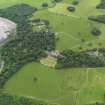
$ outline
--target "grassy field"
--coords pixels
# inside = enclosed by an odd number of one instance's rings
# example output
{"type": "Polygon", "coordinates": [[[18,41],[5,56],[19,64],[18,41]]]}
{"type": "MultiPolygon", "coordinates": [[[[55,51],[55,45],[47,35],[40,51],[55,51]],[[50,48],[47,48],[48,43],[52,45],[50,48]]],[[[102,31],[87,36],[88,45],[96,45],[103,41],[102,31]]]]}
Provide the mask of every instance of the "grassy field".
{"type": "Polygon", "coordinates": [[[57,70],[50,68],[47,67],[40,64],[35,63],[31,63],[27,65],[26,65],[5,84],[4,89],[7,92],[11,94],[15,94],[21,96],[25,96],[35,98],[40,100],[44,100],[50,103],[57,103],[61,105],[74,105],[75,102],[76,104],[77,105],[83,105],[87,103],[91,103],[97,101],[102,101],[104,100],[103,96],[105,92],[105,72],[104,70],[105,68],[95,69],[77,69],[57,70]],[[35,82],[34,78],[38,78],[37,79],[35,82]]]}
{"type": "MultiPolygon", "coordinates": [[[[83,17],[92,15],[103,14],[104,12],[104,10],[98,10],[96,9],[96,5],[99,4],[100,0],[80,0],[79,6],[78,4],[76,7],[76,12],[72,13],[81,17],[83,16],[83,17]]],[[[64,3],[68,4],[69,2],[69,4],[74,0],[63,0],[63,4],[64,3]]]]}
{"type": "MultiPolygon", "coordinates": [[[[46,101],[50,103],[56,103],[56,105],[82,105],[90,103],[97,101],[104,101],[105,87],[105,68],[91,69],[84,68],[79,68],[63,70],[55,70],[54,68],[50,68],[41,64],[33,63],[31,63],[26,65],[18,72],[13,77],[8,80],[4,87],[4,91],[5,91],[10,94],[15,94],[20,96],[24,96],[37,99],[46,101]]],[[[105,10],[96,10],[95,8],[96,4],[98,4],[100,0],[80,0],[80,4],[76,6],[76,12],[72,13],[69,13],[66,8],[73,0],[64,0],[60,3],[59,3],[54,7],[46,9],[41,10],[35,13],[34,13],[32,18],[35,19],[39,18],[49,20],[51,28],[56,34],[58,38],[57,44],[57,48],[56,49],[61,51],[65,49],[68,49],[79,50],[80,47],[82,47],[82,50],[90,49],[98,47],[103,47],[105,44],[105,25],[100,23],[92,22],[87,19],[87,16],[103,14],[105,13],[105,10]],[[91,34],[91,30],[95,27],[100,29],[102,34],[101,35],[96,37],[91,34]],[[86,40],[83,43],[82,40],[86,40]]],[[[51,0],[0,0],[0,8],[3,8],[11,6],[16,4],[25,3],[30,5],[34,7],[41,8],[42,3],[47,2],[48,2],[49,6],[52,6],[51,0]]],[[[45,61],[51,63],[47,60],[49,59],[44,59],[45,61]]]]}
{"type": "Polygon", "coordinates": [[[59,3],[54,7],[47,10],[41,11],[34,14],[33,18],[40,18],[49,20],[51,25],[52,29],[56,32],[57,36],[59,39],[57,42],[57,49],[61,51],[65,49],[70,49],[78,50],[78,48],[82,47],[82,50],[90,49],[98,47],[102,47],[104,46],[105,36],[105,29],[104,31],[105,25],[94,22],[92,22],[87,19],[89,17],[87,16],[95,15],[104,14],[105,10],[97,10],[95,6],[99,3],[100,0],[87,0],[89,1],[84,0],[80,0],[79,6],[78,4],[76,7],[77,8],[76,11],[73,13],[71,13],[67,11],[67,7],[72,1],[67,0],[63,0],[63,2],[59,3]],[[98,37],[92,35],[91,32],[91,31],[94,27],[99,28],[103,34],[98,37]],[[85,40],[85,43],[81,43],[81,40],[85,40]],[[91,43],[91,46],[88,45],[91,43]],[[86,8],[83,8],[84,7],[86,8]]]}
{"type": "Polygon", "coordinates": [[[13,5],[18,4],[24,3],[34,7],[41,8],[42,8],[42,3],[46,3],[45,2],[49,4],[49,6],[52,6],[54,4],[50,1],[52,0],[0,0],[0,8],[3,8],[8,7],[13,5]]]}
{"type": "MultiPolygon", "coordinates": [[[[105,38],[105,29],[104,31],[105,25],[94,22],[87,20],[87,16],[102,14],[104,14],[105,10],[98,10],[94,7],[101,1],[99,0],[87,0],[89,1],[84,0],[80,0],[79,6],[78,4],[76,7],[76,11],[73,13],[71,13],[67,11],[67,6],[74,0],[63,0],[63,2],[56,4],[57,5],[51,8],[45,9],[42,10],[37,12],[38,13],[33,14],[33,18],[38,18],[45,19],[49,20],[52,28],[56,33],[59,40],[57,42],[57,49],[61,51],[65,49],[70,49],[78,50],[81,46],[82,50],[95,48],[97,47],[104,46],[105,38]],[[94,28],[94,27],[98,28],[102,31],[102,35],[101,35],[98,37],[93,36],[91,33],[92,28],[94,28]],[[81,40],[85,40],[85,43],[81,43],[81,40]],[[91,46],[89,46],[90,44],[91,42],[91,46]],[[86,8],[83,8],[84,7],[86,8]]],[[[0,8],[2,8],[17,4],[24,3],[28,4],[34,7],[41,8],[42,3],[48,2],[47,3],[51,6],[53,5],[51,0],[38,0],[40,1],[34,0],[1,0],[0,4],[0,8]]]]}

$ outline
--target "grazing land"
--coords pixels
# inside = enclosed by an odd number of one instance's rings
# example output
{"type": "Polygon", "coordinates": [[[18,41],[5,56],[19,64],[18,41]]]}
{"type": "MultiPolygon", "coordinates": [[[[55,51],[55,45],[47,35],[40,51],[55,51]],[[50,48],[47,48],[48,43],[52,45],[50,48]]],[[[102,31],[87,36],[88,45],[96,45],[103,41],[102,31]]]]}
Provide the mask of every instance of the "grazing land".
{"type": "MultiPolygon", "coordinates": [[[[0,50],[1,58],[5,61],[4,70],[0,75],[0,85],[1,89],[0,92],[6,93],[12,96],[23,97],[34,100],[38,103],[33,105],[105,105],[105,49],[105,24],[101,22],[94,21],[89,19],[89,17],[94,16],[96,17],[105,15],[105,9],[97,9],[97,5],[100,5],[101,0],[7,0],[0,0],[0,17],[2,16],[9,19],[13,21],[17,24],[17,32],[16,39],[6,43],[0,50]],[[67,68],[64,67],[60,69],[56,68],[56,65],[58,61],[57,54],[51,54],[47,55],[46,50],[49,52],[53,51],[54,52],[58,51],[60,54],[67,49],[77,52],[81,54],[88,51],[94,51],[94,49],[99,52],[98,57],[94,55],[93,60],[95,57],[97,61],[102,61],[103,67],[92,67],[84,65],[78,67],[77,65],[74,67],[70,66],[67,60],[67,68]],[[26,8],[20,11],[19,6],[21,4],[26,8]],[[79,1],[79,4],[73,5],[73,1],[79,1]],[[31,10],[27,11],[27,5],[31,10]],[[13,6],[16,6],[15,10],[13,6]]],[[[0,105],[10,105],[7,100],[7,104],[3,103],[1,96],[0,97],[1,102],[0,105]]],[[[79,54],[76,53],[77,62],[79,54]]],[[[32,105],[28,101],[26,105],[32,105]]],[[[17,104],[15,105],[20,105],[16,100],[17,104]]],[[[72,61],[74,60],[67,58],[72,61]]],[[[94,64],[94,62],[89,61],[94,64]]],[[[65,56],[62,57],[65,58],[65,56]]]]}
{"type": "Polygon", "coordinates": [[[79,68],[78,70],[76,69],[68,69],[66,70],[62,69],[61,71],[44,66],[40,64],[35,63],[31,63],[25,66],[7,82],[4,88],[6,92],[16,95],[23,96],[31,97],[40,100],[45,100],[45,102],[51,103],[55,104],[53,103],[64,105],[75,105],[76,102],[76,105],[83,105],[86,103],[91,103],[97,101],[103,102],[104,101],[104,97],[103,97],[105,89],[105,74],[104,68],[94,69],[83,69],[79,68]],[[37,80],[34,80],[34,78],[37,78],[37,80]]]}
{"type": "Polygon", "coordinates": [[[41,10],[42,6],[42,3],[46,2],[50,5],[48,6],[52,6],[54,4],[50,1],[52,0],[35,0],[37,1],[33,0],[11,0],[5,1],[7,0],[1,0],[0,4],[0,8],[10,7],[11,6],[18,4],[24,3],[34,7],[40,8],[41,10]]]}

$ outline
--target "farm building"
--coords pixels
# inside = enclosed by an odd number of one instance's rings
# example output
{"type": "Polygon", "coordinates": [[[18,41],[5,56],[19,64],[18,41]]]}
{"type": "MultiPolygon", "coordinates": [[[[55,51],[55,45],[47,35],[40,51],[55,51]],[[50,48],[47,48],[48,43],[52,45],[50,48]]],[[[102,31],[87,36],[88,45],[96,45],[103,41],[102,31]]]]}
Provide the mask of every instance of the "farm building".
{"type": "Polygon", "coordinates": [[[7,19],[0,17],[0,43],[5,41],[10,35],[15,35],[16,33],[16,24],[13,22],[7,19]]]}

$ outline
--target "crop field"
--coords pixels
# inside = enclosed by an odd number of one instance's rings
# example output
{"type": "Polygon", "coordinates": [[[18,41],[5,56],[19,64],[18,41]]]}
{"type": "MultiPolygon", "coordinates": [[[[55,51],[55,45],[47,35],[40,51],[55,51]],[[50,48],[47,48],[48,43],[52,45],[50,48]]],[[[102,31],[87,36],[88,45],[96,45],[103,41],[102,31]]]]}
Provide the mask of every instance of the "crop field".
{"type": "MultiPolygon", "coordinates": [[[[49,103],[49,104],[60,105],[87,105],[97,101],[101,102],[105,101],[104,97],[105,93],[105,68],[74,68],[57,70],[51,66],[51,63],[55,64],[54,60],[49,61],[48,59],[44,59],[45,63],[49,63],[50,67],[47,66],[42,63],[32,63],[28,64],[23,67],[14,75],[8,80],[4,86],[4,87],[3,91],[10,94],[15,95],[28,97],[33,99],[42,100],[49,103]]],[[[56,50],[61,51],[65,50],[66,49],[71,49],[76,51],[85,50],[89,50],[94,48],[105,47],[105,24],[100,24],[102,23],[95,22],[88,20],[88,16],[94,16],[100,15],[105,13],[105,9],[103,10],[97,10],[95,6],[101,1],[99,0],[80,0],[80,2],[76,7],[76,11],[71,13],[72,12],[67,11],[67,6],[74,0],[64,0],[61,2],[54,5],[51,0],[0,0],[0,8],[4,8],[9,7],[13,5],[24,3],[36,8],[40,9],[37,12],[33,13],[33,15],[31,19],[44,19],[49,21],[51,30],[54,31],[57,38],[58,39],[56,43],[56,50]],[[96,36],[92,35],[91,31],[94,27],[99,29],[101,30],[101,34],[100,36],[96,36]],[[45,9],[46,8],[42,8],[42,3],[44,3],[47,2],[49,6],[45,9]]]]}

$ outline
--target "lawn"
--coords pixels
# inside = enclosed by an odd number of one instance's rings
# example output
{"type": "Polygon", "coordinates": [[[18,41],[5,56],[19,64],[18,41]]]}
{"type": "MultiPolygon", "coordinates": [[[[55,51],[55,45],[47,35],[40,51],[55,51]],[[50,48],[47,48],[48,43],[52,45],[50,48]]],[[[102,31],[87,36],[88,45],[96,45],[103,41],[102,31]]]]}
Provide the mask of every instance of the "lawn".
{"type": "Polygon", "coordinates": [[[58,70],[50,68],[47,67],[40,64],[35,63],[31,63],[26,65],[10,79],[8,81],[5,85],[4,88],[5,92],[10,93],[8,94],[13,94],[21,96],[25,96],[35,98],[41,100],[43,100],[50,103],[57,103],[61,105],[73,105],[75,102],[76,104],[77,105],[84,105],[84,104],[93,102],[98,101],[103,101],[103,96],[105,92],[105,72],[104,70],[105,68],[93,69],[76,69],[58,70]],[[34,79],[37,78],[37,80],[34,79]]]}

